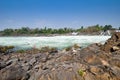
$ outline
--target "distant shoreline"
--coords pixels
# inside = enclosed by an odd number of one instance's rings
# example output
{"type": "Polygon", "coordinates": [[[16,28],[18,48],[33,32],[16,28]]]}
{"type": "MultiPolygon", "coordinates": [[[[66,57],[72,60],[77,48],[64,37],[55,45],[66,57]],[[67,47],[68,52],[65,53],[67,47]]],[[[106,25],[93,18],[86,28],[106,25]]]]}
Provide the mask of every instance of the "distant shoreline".
{"type": "Polygon", "coordinates": [[[49,37],[50,36],[62,36],[60,35],[65,36],[69,36],[84,35],[102,35],[100,34],[105,35],[109,35],[113,33],[117,30],[120,31],[116,28],[112,28],[112,26],[110,25],[101,26],[97,24],[98,25],[89,26],[84,28],[82,25],[80,28],[76,29],[70,28],[66,28],[68,27],[56,29],[44,27],[45,28],[37,28],[33,29],[28,27],[23,27],[19,29],[16,29],[8,28],[1,31],[0,32],[0,36],[4,37],[3,36],[7,37],[12,36],[12,37],[16,36],[14,37],[19,36],[27,36],[25,37],[30,36],[30,37],[33,36],[31,37],[45,36],[49,37]]]}
{"type": "Polygon", "coordinates": [[[96,33],[91,34],[85,33],[81,33],[76,35],[72,35],[72,33],[67,33],[69,34],[47,34],[49,35],[43,34],[36,34],[32,35],[34,34],[30,35],[31,34],[27,35],[26,34],[20,35],[12,35],[6,36],[0,35],[0,37],[48,37],[61,36],[109,36],[107,35],[101,35],[98,33],[94,34],[96,33]]]}

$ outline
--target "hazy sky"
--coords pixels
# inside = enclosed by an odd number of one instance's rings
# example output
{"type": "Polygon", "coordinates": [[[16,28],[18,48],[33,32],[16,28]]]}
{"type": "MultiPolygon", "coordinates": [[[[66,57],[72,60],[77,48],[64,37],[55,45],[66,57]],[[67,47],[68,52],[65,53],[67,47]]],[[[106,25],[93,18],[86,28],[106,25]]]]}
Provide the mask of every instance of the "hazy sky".
{"type": "Polygon", "coordinates": [[[102,25],[109,24],[113,25],[115,27],[120,27],[120,0],[0,0],[0,29],[9,28],[19,28],[25,26],[32,27],[30,28],[38,27],[40,28],[45,26],[49,27],[58,28],[63,27],[67,27],[78,28],[82,26],[88,26],[98,24],[102,25]]]}

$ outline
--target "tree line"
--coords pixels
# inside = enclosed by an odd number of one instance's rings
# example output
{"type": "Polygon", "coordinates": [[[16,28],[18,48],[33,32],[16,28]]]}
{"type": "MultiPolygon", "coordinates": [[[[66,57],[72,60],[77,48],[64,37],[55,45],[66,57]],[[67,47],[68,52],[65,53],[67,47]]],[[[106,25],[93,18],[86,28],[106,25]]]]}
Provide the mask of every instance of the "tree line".
{"type": "Polygon", "coordinates": [[[63,28],[56,29],[44,27],[45,28],[38,28],[32,29],[28,27],[23,27],[19,29],[15,29],[9,28],[5,29],[2,31],[0,31],[0,35],[3,36],[7,36],[18,35],[22,35],[26,34],[27,35],[38,34],[42,34],[46,35],[51,34],[63,34],[75,32],[93,32],[104,31],[114,29],[116,29],[111,26],[113,25],[107,25],[103,26],[97,25],[95,25],[93,26],[86,27],[82,26],[79,28],[78,29],[68,28],[67,27],[63,28]]]}

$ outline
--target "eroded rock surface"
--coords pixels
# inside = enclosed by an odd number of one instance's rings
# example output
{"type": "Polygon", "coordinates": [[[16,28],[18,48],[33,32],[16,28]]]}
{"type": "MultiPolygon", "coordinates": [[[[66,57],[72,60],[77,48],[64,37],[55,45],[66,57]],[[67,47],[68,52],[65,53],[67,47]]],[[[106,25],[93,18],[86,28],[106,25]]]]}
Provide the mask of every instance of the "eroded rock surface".
{"type": "Polygon", "coordinates": [[[101,47],[101,49],[108,53],[114,52],[120,50],[120,32],[117,32],[113,34],[111,38],[107,40],[105,44],[101,47]]]}

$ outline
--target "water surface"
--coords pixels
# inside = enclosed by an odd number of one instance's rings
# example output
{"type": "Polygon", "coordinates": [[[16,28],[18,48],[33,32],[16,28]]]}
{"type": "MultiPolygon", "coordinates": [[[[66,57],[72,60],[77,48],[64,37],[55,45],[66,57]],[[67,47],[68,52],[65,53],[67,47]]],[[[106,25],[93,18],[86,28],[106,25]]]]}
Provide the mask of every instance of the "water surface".
{"type": "Polygon", "coordinates": [[[12,45],[16,47],[16,49],[23,49],[36,48],[45,47],[43,46],[57,47],[59,49],[65,48],[66,47],[71,46],[75,44],[79,44],[81,47],[85,47],[89,45],[89,44],[96,43],[104,43],[107,39],[111,37],[112,36],[56,36],[52,37],[0,37],[0,45],[5,46],[7,46],[12,45]]]}

